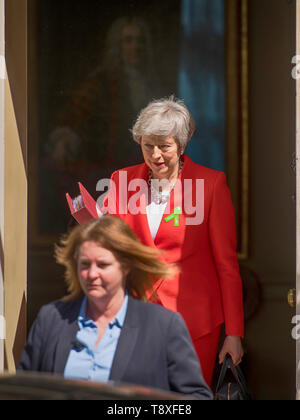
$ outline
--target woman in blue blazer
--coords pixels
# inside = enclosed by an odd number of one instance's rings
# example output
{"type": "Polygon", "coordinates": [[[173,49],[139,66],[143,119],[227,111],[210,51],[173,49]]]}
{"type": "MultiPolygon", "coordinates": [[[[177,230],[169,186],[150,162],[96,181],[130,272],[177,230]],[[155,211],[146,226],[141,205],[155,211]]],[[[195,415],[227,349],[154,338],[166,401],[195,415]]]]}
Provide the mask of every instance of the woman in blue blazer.
{"type": "Polygon", "coordinates": [[[212,399],[212,393],[203,378],[201,368],[186,326],[180,314],[171,311],[159,305],[146,302],[146,292],[156,279],[172,277],[173,269],[164,263],[157,251],[141,244],[128,225],[119,218],[111,216],[104,217],[76,227],[63,240],[56,250],[56,260],[65,266],[69,294],[61,300],[42,307],[38,316],[32,327],[18,367],[19,370],[50,372],[63,375],[67,378],[85,379],[104,382],[110,380],[136,384],[186,394],[201,399],[212,399]]]}

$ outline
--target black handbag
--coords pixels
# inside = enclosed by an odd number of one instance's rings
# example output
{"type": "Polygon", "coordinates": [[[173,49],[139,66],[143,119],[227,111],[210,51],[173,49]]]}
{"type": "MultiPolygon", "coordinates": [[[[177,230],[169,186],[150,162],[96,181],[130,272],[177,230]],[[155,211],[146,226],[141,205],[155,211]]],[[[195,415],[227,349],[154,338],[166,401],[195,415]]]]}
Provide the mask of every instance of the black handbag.
{"type": "Polygon", "coordinates": [[[230,355],[226,355],[225,359],[222,365],[214,397],[215,400],[250,400],[252,399],[248,391],[245,378],[239,366],[235,366],[230,355]],[[230,373],[231,381],[225,379],[230,373]],[[230,369],[227,368],[230,367],[230,369]]]}

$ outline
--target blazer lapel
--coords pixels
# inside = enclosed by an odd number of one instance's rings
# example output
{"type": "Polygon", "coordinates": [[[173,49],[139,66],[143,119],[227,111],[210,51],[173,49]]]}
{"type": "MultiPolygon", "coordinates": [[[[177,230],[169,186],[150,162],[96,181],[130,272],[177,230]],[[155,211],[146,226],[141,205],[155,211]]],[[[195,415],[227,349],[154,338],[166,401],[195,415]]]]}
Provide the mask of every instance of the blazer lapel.
{"type": "Polygon", "coordinates": [[[72,307],[72,313],[68,314],[68,317],[64,319],[64,325],[60,333],[57,345],[56,350],[54,361],[54,373],[60,374],[64,373],[65,366],[67,362],[69,354],[73,346],[76,335],[79,329],[78,322],[78,317],[82,301],[82,299],[74,304],[74,310],[72,307]]]}
{"type": "MultiPolygon", "coordinates": [[[[148,188],[146,188],[146,191],[142,191],[139,196],[139,198],[136,203],[140,210],[138,214],[132,214],[129,203],[132,198],[137,192],[128,192],[128,202],[127,215],[123,218],[131,227],[135,232],[141,241],[148,246],[155,248],[155,245],[150,231],[146,209],[147,204],[148,200],[148,188]]],[[[127,188],[129,187],[129,184],[134,178],[143,180],[147,185],[149,169],[146,163],[139,165],[138,170],[134,174],[133,178],[128,179],[128,183],[127,188]]]]}
{"type": "Polygon", "coordinates": [[[136,320],[139,319],[138,312],[138,308],[135,304],[135,299],[129,296],[127,312],[118,343],[112,366],[109,379],[116,381],[121,381],[124,376],[127,367],[132,355],[137,339],[140,330],[136,320]]]}
{"type": "Polygon", "coordinates": [[[183,198],[183,181],[190,163],[190,161],[187,155],[183,155],[184,163],[181,172],[179,176],[179,183],[176,184],[170,196],[168,204],[166,208],[154,241],[155,246],[160,249],[169,250],[170,244],[183,243],[185,231],[185,220],[183,198]],[[175,218],[168,219],[170,221],[165,220],[167,216],[172,216],[177,208],[179,209],[178,221],[178,225],[175,224],[175,218]],[[170,237],[171,236],[172,240],[170,243],[170,237]]]}

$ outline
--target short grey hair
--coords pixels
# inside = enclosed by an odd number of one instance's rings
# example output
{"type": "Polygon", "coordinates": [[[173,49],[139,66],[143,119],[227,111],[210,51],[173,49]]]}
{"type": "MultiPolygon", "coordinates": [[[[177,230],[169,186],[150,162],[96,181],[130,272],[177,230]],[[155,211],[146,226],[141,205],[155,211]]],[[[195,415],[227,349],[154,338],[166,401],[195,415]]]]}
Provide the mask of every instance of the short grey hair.
{"type": "Polygon", "coordinates": [[[172,95],[171,97],[151,101],[140,113],[131,131],[134,139],[137,143],[140,143],[142,136],[157,136],[166,138],[171,136],[175,139],[179,146],[179,147],[183,149],[191,138],[195,130],[195,122],[190,112],[182,100],[176,98],[172,95]]]}

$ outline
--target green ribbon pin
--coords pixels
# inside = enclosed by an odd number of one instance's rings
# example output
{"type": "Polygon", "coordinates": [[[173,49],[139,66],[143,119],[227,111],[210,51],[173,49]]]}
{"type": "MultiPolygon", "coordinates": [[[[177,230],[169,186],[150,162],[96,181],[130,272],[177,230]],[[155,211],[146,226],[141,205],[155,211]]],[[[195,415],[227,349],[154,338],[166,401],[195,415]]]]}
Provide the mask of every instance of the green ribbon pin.
{"type": "Polygon", "coordinates": [[[177,227],[179,226],[179,215],[183,214],[182,213],[182,211],[180,207],[176,207],[174,210],[174,212],[164,219],[166,223],[174,219],[174,226],[177,227]]]}

